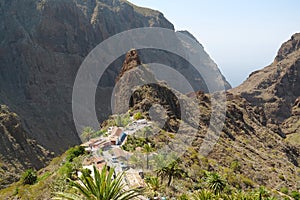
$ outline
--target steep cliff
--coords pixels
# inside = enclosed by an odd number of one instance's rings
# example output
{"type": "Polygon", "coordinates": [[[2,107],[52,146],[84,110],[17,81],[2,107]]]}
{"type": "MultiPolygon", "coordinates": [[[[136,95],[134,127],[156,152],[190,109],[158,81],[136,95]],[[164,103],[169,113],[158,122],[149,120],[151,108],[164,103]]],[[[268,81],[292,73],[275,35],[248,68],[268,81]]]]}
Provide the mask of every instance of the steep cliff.
{"type": "Polygon", "coordinates": [[[86,1],[80,0],[36,0],[20,1],[0,1],[0,83],[0,101],[8,106],[19,115],[30,137],[35,139],[41,144],[55,152],[61,152],[71,145],[76,144],[80,141],[73,124],[71,107],[72,99],[72,89],[76,73],[86,55],[99,43],[110,36],[126,30],[139,27],[159,26],[173,30],[173,25],[165,19],[161,13],[148,9],[137,7],[125,1],[113,0],[90,0],[86,1]]]}

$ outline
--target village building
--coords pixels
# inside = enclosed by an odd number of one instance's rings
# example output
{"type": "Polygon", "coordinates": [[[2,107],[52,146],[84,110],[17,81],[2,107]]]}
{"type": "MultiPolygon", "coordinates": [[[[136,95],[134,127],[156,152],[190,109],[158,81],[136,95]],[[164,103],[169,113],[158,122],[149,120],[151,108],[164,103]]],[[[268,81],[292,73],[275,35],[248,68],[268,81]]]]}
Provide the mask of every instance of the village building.
{"type": "Polygon", "coordinates": [[[117,127],[113,127],[111,131],[111,133],[109,137],[110,140],[112,145],[121,145],[124,141],[127,136],[128,135],[124,132],[123,131],[121,128],[117,127]]]}
{"type": "Polygon", "coordinates": [[[130,169],[126,171],[125,176],[125,180],[129,187],[132,188],[141,188],[145,187],[145,183],[141,176],[140,175],[139,171],[135,170],[131,168],[130,169]]]}

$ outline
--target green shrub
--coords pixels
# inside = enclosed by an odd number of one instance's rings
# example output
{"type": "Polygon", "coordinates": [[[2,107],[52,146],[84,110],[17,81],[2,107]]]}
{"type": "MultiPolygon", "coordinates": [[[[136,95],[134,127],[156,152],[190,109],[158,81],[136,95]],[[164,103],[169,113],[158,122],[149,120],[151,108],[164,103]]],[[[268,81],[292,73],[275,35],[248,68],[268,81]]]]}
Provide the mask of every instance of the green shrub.
{"type": "Polygon", "coordinates": [[[290,195],[292,197],[296,200],[300,200],[300,193],[296,191],[292,191],[290,195]]]}
{"type": "Polygon", "coordinates": [[[209,189],[213,191],[216,195],[221,193],[224,189],[226,186],[226,180],[217,173],[213,172],[209,172],[205,175],[207,176],[205,180],[209,189]]]}
{"type": "Polygon", "coordinates": [[[61,176],[65,176],[63,177],[71,178],[71,176],[73,172],[73,167],[72,163],[68,162],[66,162],[59,170],[60,177],[61,176]]]}
{"type": "Polygon", "coordinates": [[[136,120],[142,119],[143,117],[141,112],[138,112],[134,114],[133,118],[136,120]]]}
{"type": "Polygon", "coordinates": [[[254,182],[250,179],[246,177],[242,177],[241,181],[243,182],[245,186],[249,188],[253,188],[254,186],[254,182]]]}
{"type": "Polygon", "coordinates": [[[285,193],[283,194],[288,194],[288,188],[286,187],[282,187],[280,190],[280,192],[285,193]]]}
{"type": "Polygon", "coordinates": [[[285,179],[283,175],[281,173],[278,177],[282,180],[284,181],[285,179]]]}
{"type": "Polygon", "coordinates": [[[21,178],[23,184],[26,185],[26,184],[31,185],[33,185],[37,180],[37,176],[36,171],[33,170],[33,169],[29,169],[25,171],[22,176],[22,180],[21,178]]]}
{"type": "Polygon", "coordinates": [[[75,158],[81,155],[85,154],[85,150],[84,147],[80,146],[76,146],[71,148],[67,151],[67,158],[66,156],[67,161],[72,162],[74,158],[75,158]]]}
{"type": "Polygon", "coordinates": [[[241,166],[238,160],[234,160],[230,165],[230,168],[235,172],[240,171],[241,170],[241,166]]]}
{"type": "Polygon", "coordinates": [[[188,195],[186,194],[182,194],[179,198],[179,200],[189,200],[188,195]]]}

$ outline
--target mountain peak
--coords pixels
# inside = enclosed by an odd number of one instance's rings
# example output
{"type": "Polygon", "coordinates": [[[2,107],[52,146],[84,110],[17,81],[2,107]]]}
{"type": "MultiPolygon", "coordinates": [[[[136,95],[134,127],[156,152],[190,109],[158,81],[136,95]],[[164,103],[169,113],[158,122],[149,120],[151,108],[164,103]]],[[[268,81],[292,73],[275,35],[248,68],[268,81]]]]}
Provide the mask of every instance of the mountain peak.
{"type": "Polygon", "coordinates": [[[292,35],[291,39],[286,42],[282,44],[275,59],[275,61],[279,62],[280,61],[282,60],[292,53],[299,50],[300,46],[300,33],[294,33],[296,34],[292,35]]]}
{"type": "Polygon", "coordinates": [[[132,49],[126,53],[125,60],[120,71],[119,75],[116,79],[116,82],[128,71],[140,65],[141,63],[138,53],[136,49],[132,49]]]}

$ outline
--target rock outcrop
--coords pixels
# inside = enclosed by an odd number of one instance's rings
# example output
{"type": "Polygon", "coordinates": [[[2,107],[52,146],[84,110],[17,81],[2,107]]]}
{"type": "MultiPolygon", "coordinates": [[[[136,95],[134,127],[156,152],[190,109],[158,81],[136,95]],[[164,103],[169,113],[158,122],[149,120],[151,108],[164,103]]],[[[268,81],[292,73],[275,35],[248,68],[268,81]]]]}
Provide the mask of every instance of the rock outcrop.
{"type": "Polygon", "coordinates": [[[127,72],[134,68],[142,64],[141,63],[137,50],[133,49],[127,53],[125,57],[125,61],[124,61],[120,72],[118,78],[117,76],[116,82],[118,82],[123,75],[127,72]]]}

